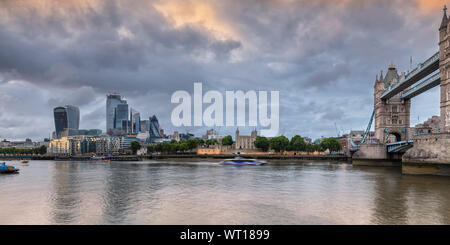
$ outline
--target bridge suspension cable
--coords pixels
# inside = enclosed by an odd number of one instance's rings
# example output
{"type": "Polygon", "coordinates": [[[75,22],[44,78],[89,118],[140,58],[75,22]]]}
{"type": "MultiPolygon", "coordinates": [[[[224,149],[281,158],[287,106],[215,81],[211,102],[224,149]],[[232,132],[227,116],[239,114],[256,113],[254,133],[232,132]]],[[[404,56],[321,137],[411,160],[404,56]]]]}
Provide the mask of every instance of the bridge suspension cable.
{"type": "Polygon", "coordinates": [[[353,141],[351,137],[349,139],[350,144],[352,145],[353,149],[350,150],[353,152],[354,152],[358,151],[361,144],[365,144],[365,142],[370,133],[370,131],[373,121],[375,113],[375,110],[373,110],[372,115],[370,119],[367,127],[364,133],[361,141],[357,144],[353,141]]]}
{"type": "Polygon", "coordinates": [[[362,139],[360,143],[360,144],[364,144],[366,140],[370,133],[370,131],[372,124],[374,118],[375,110],[373,110],[370,120],[367,127],[365,131],[362,139]]]}

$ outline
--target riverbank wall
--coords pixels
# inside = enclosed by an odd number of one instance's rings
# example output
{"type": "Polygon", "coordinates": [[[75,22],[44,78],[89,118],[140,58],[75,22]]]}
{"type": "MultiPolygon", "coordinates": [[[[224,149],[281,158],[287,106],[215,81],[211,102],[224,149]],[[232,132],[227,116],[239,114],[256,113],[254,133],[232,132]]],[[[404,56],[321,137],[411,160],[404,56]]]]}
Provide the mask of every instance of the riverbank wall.
{"type": "MultiPolygon", "coordinates": [[[[265,160],[321,160],[342,161],[347,161],[350,159],[344,155],[273,155],[263,154],[265,155],[257,154],[247,154],[245,155],[241,155],[241,157],[246,158],[258,159],[265,160]]],[[[200,155],[194,154],[196,155],[160,155],[146,156],[143,158],[156,160],[163,159],[187,159],[191,158],[200,159],[224,159],[233,158],[237,155],[220,154],[216,155],[200,155]]]]}
{"type": "Polygon", "coordinates": [[[438,134],[418,135],[413,137],[414,142],[414,146],[405,153],[402,158],[402,173],[406,174],[423,175],[433,175],[450,176],[450,134],[446,133],[442,133],[438,134]]]}
{"type": "MultiPolygon", "coordinates": [[[[153,160],[176,159],[222,159],[233,158],[237,155],[229,154],[206,155],[202,154],[163,154],[159,155],[125,155],[113,156],[107,159],[114,161],[134,161],[153,160]]],[[[351,159],[344,155],[331,155],[333,154],[325,155],[291,155],[249,154],[241,155],[241,157],[246,158],[260,159],[267,160],[318,160],[341,161],[348,161],[351,159]]],[[[50,160],[73,161],[88,161],[92,159],[90,157],[82,156],[0,156],[0,160],[50,160]]]]}

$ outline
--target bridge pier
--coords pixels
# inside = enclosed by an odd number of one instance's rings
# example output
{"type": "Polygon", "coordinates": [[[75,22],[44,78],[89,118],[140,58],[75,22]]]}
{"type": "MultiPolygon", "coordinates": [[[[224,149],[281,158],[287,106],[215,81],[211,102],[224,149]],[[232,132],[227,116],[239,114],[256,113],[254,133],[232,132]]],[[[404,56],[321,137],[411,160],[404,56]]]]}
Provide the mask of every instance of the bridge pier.
{"type": "Polygon", "coordinates": [[[356,166],[375,166],[390,167],[394,166],[398,167],[401,166],[401,158],[397,157],[393,154],[389,154],[386,149],[386,145],[382,144],[364,144],[359,146],[359,151],[355,152],[352,157],[352,164],[356,166]]]}
{"type": "Polygon", "coordinates": [[[426,174],[450,176],[450,133],[441,133],[439,134],[419,135],[413,137],[414,142],[414,146],[405,153],[402,158],[402,173],[407,174],[426,174]]]}

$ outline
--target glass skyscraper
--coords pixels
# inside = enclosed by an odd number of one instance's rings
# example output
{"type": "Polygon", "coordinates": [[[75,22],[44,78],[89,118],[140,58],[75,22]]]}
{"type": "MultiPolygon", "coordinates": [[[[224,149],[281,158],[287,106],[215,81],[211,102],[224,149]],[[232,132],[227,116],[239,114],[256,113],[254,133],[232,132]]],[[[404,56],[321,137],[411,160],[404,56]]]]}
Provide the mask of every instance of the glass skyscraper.
{"type": "Polygon", "coordinates": [[[79,129],[80,117],[80,112],[78,107],[69,105],[65,105],[67,106],[62,106],[54,108],[54,113],[55,129],[56,137],[58,138],[62,137],[63,132],[67,132],[65,133],[68,134],[63,136],[69,136],[69,132],[72,130],[77,130],[79,129]]]}
{"type": "Polygon", "coordinates": [[[60,138],[61,134],[62,131],[66,128],[68,128],[67,111],[65,107],[58,107],[54,108],[54,114],[55,128],[56,138],[60,138]]]}
{"type": "Polygon", "coordinates": [[[140,132],[148,132],[149,130],[149,124],[150,126],[149,120],[144,120],[140,121],[140,132]]]}
{"type": "Polygon", "coordinates": [[[136,134],[138,134],[140,131],[140,113],[132,108],[130,110],[130,115],[131,129],[131,133],[136,134]]]}
{"type": "Polygon", "coordinates": [[[128,121],[128,104],[118,104],[115,109],[114,118],[115,123],[114,124],[114,128],[116,129],[120,129],[125,133],[129,132],[128,129],[129,128],[128,121]]]}
{"type": "Polygon", "coordinates": [[[150,125],[149,134],[151,139],[160,138],[160,128],[158,120],[156,116],[154,114],[150,119],[150,125]]]}
{"type": "MultiPolygon", "coordinates": [[[[109,94],[108,96],[107,94],[106,107],[106,131],[108,134],[111,130],[115,128],[115,123],[116,125],[117,119],[115,114],[116,110],[116,107],[120,104],[126,104],[128,109],[127,101],[122,98],[119,94],[109,94]]],[[[120,127],[118,128],[122,128],[122,123],[120,123],[120,127]]],[[[126,120],[128,120],[128,113],[127,111],[127,116],[126,120]]]]}

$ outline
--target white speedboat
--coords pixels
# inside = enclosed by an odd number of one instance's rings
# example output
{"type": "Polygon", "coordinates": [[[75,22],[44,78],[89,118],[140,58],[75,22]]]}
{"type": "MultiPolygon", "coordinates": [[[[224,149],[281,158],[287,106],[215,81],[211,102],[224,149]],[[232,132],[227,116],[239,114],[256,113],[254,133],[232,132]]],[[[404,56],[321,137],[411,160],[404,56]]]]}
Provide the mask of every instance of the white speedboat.
{"type": "Polygon", "coordinates": [[[222,165],[261,165],[266,164],[266,162],[262,160],[252,159],[248,159],[240,157],[237,157],[233,159],[226,159],[221,162],[222,165]]]}
{"type": "Polygon", "coordinates": [[[104,160],[107,159],[103,156],[98,156],[94,155],[89,159],[92,160],[104,160]]]}

